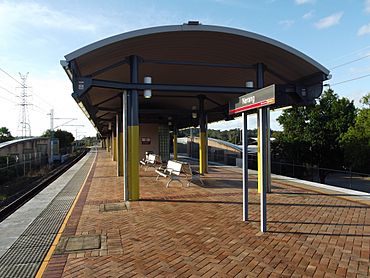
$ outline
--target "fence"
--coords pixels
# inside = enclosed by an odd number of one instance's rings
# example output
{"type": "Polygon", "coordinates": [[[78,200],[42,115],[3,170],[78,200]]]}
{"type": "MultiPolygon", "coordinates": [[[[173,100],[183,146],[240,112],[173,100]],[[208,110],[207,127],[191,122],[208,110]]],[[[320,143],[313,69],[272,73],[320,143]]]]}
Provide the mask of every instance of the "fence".
{"type": "MultiPolygon", "coordinates": [[[[274,174],[291,177],[316,182],[320,182],[320,175],[325,177],[325,184],[361,191],[370,193],[370,174],[324,168],[308,165],[310,164],[302,165],[293,163],[278,161],[272,159],[271,164],[271,172],[274,174]]],[[[233,166],[237,166],[241,167],[241,159],[240,155],[222,150],[211,150],[208,154],[208,161],[215,162],[233,166]]],[[[250,169],[257,170],[257,161],[256,154],[250,154],[248,157],[248,168],[250,169]]],[[[188,155],[194,158],[198,158],[199,154],[198,147],[194,143],[192,150],[188,155]]]]}
{"type": "Polygon", "coordinates": [[[35,152],[37,153],[33,153],[14,155],[0,157],[0,185],[14,178],[22,177],[27,175],[32,172],[39,169],[48,164],[48,155],[40,152],[35,152]]]}
{"type": "MultiPolygon", "coordinates": [[[[271,172],[274,174],[290,177],[311,181],[320,183],[320,175],[325,177],[325,184],[330,185],[366,192],[370,193],[370,174],[347,171],[325,168],[314,166],[308,164],[304,165],[298,164],[271,160],[271,172]]],[[[257,170],[257,160],[255,156],[249,156],[248,163],[248,168],[257,170]]]]}

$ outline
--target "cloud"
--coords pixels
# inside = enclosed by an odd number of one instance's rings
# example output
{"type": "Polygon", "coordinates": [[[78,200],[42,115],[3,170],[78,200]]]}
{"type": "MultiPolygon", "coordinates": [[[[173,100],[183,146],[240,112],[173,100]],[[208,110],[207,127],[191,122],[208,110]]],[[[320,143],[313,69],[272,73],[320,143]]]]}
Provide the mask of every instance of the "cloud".
{"type": "Polygon", "coordinates": [[[340,21],[343,15],[343,12],[339,12],[326,17],[321,19],[317,22],[315,23],[315,27],[318,29],[323,29],[331,27],[340,23],[340,21]]]}
{"type": "Polygon", "coordinates": [[[0,26],[3,27],[11,26],[14,24],[24,24],[36,27],[40,27],[64,30],[91,31],[95,31],[96,25],[87,22],[83,20],[83,17],[79,18],[54,10],[35,2],[10,2],[6,1],[0,4],[0,26]]]}
{"type": "Polygon", "coordinates": [[[308,4],[311,3],[311,4],[316,2],[316,0],[295,0],[295,3],[298,5],[308,4]]]}
{"type": "Polygon", "coordinates": [[[308,12],[303,15],[302,18],[306,20],[312,18],[314,15],[314,10],[312,10],[308,12]]]}
{"type": "Polygon", "coordinates": [[[365,11],[366,13],[370,13],[370,0],[365,0],[365,11]]]}
{"type": "Polygon", "coordinates": [[[370,23],[365,25],[364,25],[360,27],[357,33],[358,36],[362,36],[370,33],[370,23]]]}
{"type": "Polygon", "coordinates": [[[294,25],[295,21],[293,20],[281,20],[283,21],[279,21],[279,25],[280,25],[287,29],[288,28],[292,27],[294,25]]]}

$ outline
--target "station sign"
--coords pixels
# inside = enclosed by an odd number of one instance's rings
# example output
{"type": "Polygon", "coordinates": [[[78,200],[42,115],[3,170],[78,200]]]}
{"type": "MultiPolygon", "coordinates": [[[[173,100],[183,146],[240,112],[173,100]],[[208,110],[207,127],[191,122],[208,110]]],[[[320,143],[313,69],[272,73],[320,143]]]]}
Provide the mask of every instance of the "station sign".
{"type": "Polygon", "coordinates": [[[230,115],[247,111],[275,104],[275,84],[271,85],[239,97],[234,102],[230,102],[229,107],[229,113],[230,115]]]}

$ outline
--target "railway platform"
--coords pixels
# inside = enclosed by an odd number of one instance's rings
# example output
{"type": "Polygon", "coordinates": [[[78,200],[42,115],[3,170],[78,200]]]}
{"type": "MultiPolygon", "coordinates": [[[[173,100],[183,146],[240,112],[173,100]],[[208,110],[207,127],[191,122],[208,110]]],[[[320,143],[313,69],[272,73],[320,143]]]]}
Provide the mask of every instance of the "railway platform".
{"type": "MultiPolygon", "coordinates": [[[[140,201],[123,203],[123,179],[116,176],[116,164],[105,150],[99,150],[80,163],[80,168],[72,177],[60,191],[53,200],[69,199],[71,209],[58,214],[62,216],[57,231],[50,231],[54,239],[49,238],[37,263],[25,260],[11,266],[11,250],[25,242],[25,232],[36,222],[48,227],[53,221],[46,216],[39,219],[42,212],[32,222],[27,213],[31,208],[22,211],[28,220],[25,230],[9,240],[0,260],[0,276],[11,269],[20,271],[24,265],[32,266],[32,274],[41,277],[280,277],[284,276],[305,277],[368,277],[370,273],[370,199],[369,194],[316,185],[284,177],[273,176],[271,193],[267,195],[267,233],[261,233],[259,229],[259,195],[257,191],[256,173],[251,171],[249,175],[250,182],[249,201],[250,221],[242,222],[242,195],[241,170],[234,167],[210,166],[209,171],[202,179],[205,184],[193,184],[189,187],[182,187],[180,183],[174,182],[166,189],[166,179],[157,179],[153,169],[140,171],[140,201]],[[77,199],[58,194],[73,184],[77,185],[72,189],[68,189],[77,199]]],[[[43,234],[28,242],[27,249],[35,251],[41,248],[36,244],[41,238],[48,237],[43,234]]],[[[0,231],[3,240],[3,226],[1,222],[0,231]]],[[[7,237],[13,237],[10,229],[7,237]]]]}
{"type": "Polygon", "coordinates": [[[57,236],[61,225],[65,219],[72,204],[96,156],[96,150],[93,149],[79,161],[42,191],[22,206],[7,218],[0,223],[0,277],[32,277],[36,274],[53,242],[57,236]]]}

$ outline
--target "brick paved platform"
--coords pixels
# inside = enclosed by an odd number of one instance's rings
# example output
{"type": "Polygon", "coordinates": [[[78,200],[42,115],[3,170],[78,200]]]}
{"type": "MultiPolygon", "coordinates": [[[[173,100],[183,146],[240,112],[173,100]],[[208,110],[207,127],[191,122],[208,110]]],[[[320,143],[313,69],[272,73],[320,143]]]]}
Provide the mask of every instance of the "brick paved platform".
{"type": "Polygon", "coordinates": [[[281,277],[370,277],[370,206],[346,200],[335,194],[324,194],[291,186],[281,181],[273,182],[273,193],[267,195],[268,209],[268,233],[262,234],[259,230],[259,196],[256,190],[256,177],[251,175],[250,206],[250,221],[246,223],[242,222],[242,201],[241,174],[226,167],[212,166],[204,179],[205,186],[181,187],[181,183],[173,182],[167,190],[164,178],[156,182],[154,170],[141,171],[141,201],[131,202],[128,207],[113,205],[117,210],[102,209],[102,205],[121,202],[123,194],[123,179],[115,176],[116,165],[104,150],[100,150],[96,163],[82,192],[62,237],[96,235],[100,240],[100,248],[68,252],[55,252],[45,272],[44,277],[281,277]]]}

